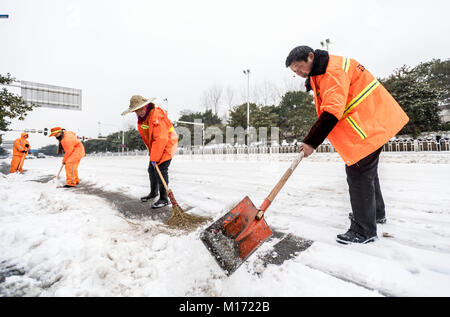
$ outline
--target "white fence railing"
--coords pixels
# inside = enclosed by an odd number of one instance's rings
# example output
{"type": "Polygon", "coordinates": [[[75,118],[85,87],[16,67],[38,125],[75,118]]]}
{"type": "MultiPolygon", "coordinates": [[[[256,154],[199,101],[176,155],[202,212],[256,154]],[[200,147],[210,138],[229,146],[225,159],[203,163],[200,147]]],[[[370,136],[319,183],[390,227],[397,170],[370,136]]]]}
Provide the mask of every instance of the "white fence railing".
{"type": "MultiPolygon", "coordinates": [[[[228,147],[214,148],[210,147],[204,148],[193,147],[189,148],[178,148],[177,155],[222,155],[245,154],[271,154],[294,153],[298,152],[298,146],[294,145],[288,145],[286,146],[272,146],[228,147]]],[[[438,151],[436,152],[450,151],[450,140],[441,139],[439,142],[431,140],[432,141],[424,140],[420,141],[416,140],[406,140],[390,141],[383,146],[383,151],[388,152],[417,152],[438,151]]],[[[148,153],[145,149],[144,151],[111,152],[90,154],[87,156],[135,156],[148,155],[148,153]]],[[[323,153],[331,153],[336,151],[331,144],[322,144],[317,148],[316,152],[323,153]]]]}

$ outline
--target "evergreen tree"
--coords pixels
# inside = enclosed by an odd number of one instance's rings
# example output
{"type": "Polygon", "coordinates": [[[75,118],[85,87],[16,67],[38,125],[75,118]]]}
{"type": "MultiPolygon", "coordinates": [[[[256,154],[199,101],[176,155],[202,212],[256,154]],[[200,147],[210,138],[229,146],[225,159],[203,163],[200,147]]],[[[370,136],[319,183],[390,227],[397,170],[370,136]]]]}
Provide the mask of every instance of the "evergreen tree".
{"type": "Polygon", "coordinates": [[[407,65],[395,70],[393,74],[386,79],[381,79],[382,83],[405,111],[409,117],[409,121],[399,134],[411,134],[415,139],[421,132],[438,130],[441,126],[441,120],[439,114],[439,91],[433,87],[427,79],[422,75],[420,70],[416,68],[410,69],[407,65]]]}
{"type": "MultiPolygon", "coordinates": [[[[218,115],[213,113],[211,109],[209,109],[204,112],[192,112],[188,110],[182,111],[180,117],[177,121],[176,127],[184,127],[190,130],[191,136],[191,143],[189,144],[194,144],[194,138],[202,139],[201,129],[194,129],[194,125],[177,122],[180,121],[190,122],[194,123],[196,119],[201,120],[201,123],[203,123],[205,129],[209,127],[217,127],[222,130],[222,132],[225,136],[225,128],[222,121],[218,115]],[[195,132],[197,132],[197,136],[196,137],[195,132]]],[[[205,140],[206,145],[210,140],[205,140]]]]}
{"type": "MultiPolygon", "coordinates": [[[[9,92],[6,88],[2,88],[0,92],[0,131],[7,131],[8,127],[11,122],[7,119],[13,119],[17,118],[20,120],[24,120],[26,116],[27,112],[31,111],[34,106],[26,104],[26,103],[22,97],[15,94],[9,92]]],[[[5,77],[0,74],[0,84],[5,85],[9,85],[16,80],[8,73],[5,77]]]]}
{"type": "Polygon", "coordinates": [[[134,128],[130,128],[129,130],[125,132],[125,136],[124,137],[126,148],[133,151],[136,150],[145,150],[147,149],[144,142],[141,137],[138,130],[134,128]]]}
{"type": "Polygon", "coordinates": [[[90,139],[84,142],[85,151],[88,154],[99,152],[105,152],[108,147],[107,144],[106,140],[100,139],[90,139]]]}
{"type": "Polygon", "coordinates": [[[277,110],[275,106],[262,106],[252,113],[252,114],[250,118],[253,128],[254,126],[257,130],[258,129],[262,127],[267,128],[269,132],[271,127],[277,127],[278,121],[278,117],[277,110]]]}
{"type": "Polygon", "coordinates": [[[299,139],[305,136],[313,125],[317,119],[313,98],[309,93],[301,91],[289,91],[283,96],[280,104],[277,108],[278,120],[278,127],[279,125],[281,135],[286,139],[291,140],[295,138],[299,139]]]}
{"type": "MultiPolygon", "coordinates": [[[[238,105],[232,108],[228,121],[229,126],[234,128],[241,127],[245,129],[247,128],[247,103],[243,103],[245,104],[238,105]]],[[[257,105],[253,103],[249,103],[250,121],[250,126],[253,127],[262,126],[258,121],[260,117],[258,115],[259,109],[257,105]]]]}
{"type": "MultiPolygon", "coordinates": [[[[114,152],[122,152],[122,131],[110,134],[104,139],[90,139],[84,142],[85,149],[88,154],[96,152],[103,152],[107,151],[114,152]]],[[[146,147],[138,131],[133,127],[125,132],[124,136],[125,150],[131,151],[138,150],[146,150],[146,147]]]]}
{"type": "Polygon", "coordinates": [[[420,80],[426,82],[433,88],[437,90],[439,97],[439,104],[450,104],[450,59],[442,61],[439,59],[433,59],[432,61],[420,64],[414,69],[420,77],[420,80]]]}

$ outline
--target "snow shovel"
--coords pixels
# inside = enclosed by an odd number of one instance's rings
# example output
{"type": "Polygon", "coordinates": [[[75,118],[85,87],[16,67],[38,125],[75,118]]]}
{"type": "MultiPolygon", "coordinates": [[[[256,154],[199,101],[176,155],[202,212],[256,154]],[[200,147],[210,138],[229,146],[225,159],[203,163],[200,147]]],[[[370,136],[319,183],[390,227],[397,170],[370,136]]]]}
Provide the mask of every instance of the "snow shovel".
{"type": "Polygon", "coordinates": [[[64,166],[64,164],[62,164],[60,169],[56,177],[56,179],[59,179],[60,174],[64,166]]]}
{"type": "Polygon", "coordinates": [[[248,196],[221,218],[215,222],[201,233],[200,238],[220,266],[226,273],[229,276],[236,271],[239,267],[272,233],[263,216],[265,212],[287,181],[304,156],[303,150],[287,170],[258,210],[248,196]]]}
{"type": "Polygon", "coordinates": [[[64,166],[64,164],[62,164],[59,171],[56,176],[52,181],[52,182],[56,183],[57,188],[59,184],[59,177],[64,166]]]}

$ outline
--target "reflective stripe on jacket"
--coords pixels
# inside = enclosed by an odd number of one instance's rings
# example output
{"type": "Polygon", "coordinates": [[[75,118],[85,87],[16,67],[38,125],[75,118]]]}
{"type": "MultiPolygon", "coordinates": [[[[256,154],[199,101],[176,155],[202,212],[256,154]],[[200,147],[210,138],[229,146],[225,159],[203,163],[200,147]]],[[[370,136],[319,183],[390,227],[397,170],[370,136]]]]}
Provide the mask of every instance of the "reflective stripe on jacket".
{"type": "Polygon", "coordinates": [[[311,84],[314,94],[317,115],[320,116],[322,112],[326,111],[334,115],[339,120],[337,124],[327,137],[347,165],[352,165],[381,147],[401,130],[410,119],[389,93],[368,70],[354,59],[330,55],[328,64],[325,74],[311,77],[311,84]]]}
{"type": "Polygon", "coordinates": [[[151,110],[145,121],[141,124],[138,123],[138,130],[150,153],[150,160],[160,164],[173,158],[177,150],[178,140],[178,136],[170,120],[169,120],[165,111],[158,107],[151,110]]]}

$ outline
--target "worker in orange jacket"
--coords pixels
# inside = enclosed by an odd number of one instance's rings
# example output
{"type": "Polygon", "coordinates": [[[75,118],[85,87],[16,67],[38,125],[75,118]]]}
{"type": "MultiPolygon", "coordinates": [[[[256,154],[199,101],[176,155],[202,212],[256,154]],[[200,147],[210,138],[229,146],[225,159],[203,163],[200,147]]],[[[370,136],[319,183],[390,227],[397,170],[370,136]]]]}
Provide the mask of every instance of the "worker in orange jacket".
{"type": "Polygon", "coordinates": [[[168,119],[166,111],[161,108],[156,106],[153,102],[156,98],[149,100],[145,99],[140,95],[131,96],[129,108],[122,113],[123,116],[128,113],[135,112],[137,116],[137,128],[150,154],[148,171],[150,180],[150,194],[141,198],[142,203],[157,197],[159,192],[159,200],[152,204],[153,209],[159,208],[169,205],[168,195],[158,174],[155,167],[157,164],[166,183],[169,183],[168,169],[172,159],[177,150],[178,140],[178,136],[170,120],[168,119]]]}
{"type": "Polygon", "coordinates": [[[55,136],[59,143],[59,153],[61,148],[65,152],[63,159],[62,164],[65,165],[66,179],[66,184],[64,187],[68,188],[72,188],[79,184],[80,181],[78,175],[78,167],[81,160],[85,155],[85,150],[84,146],[80,140],[79,140],[74,132],[68,131],[60,127],[56,127],[51,129],[51,133],[49,137],[55,136]]]}
{"type": "Polygon", "coordinates": [[[353,59],[340,56],[329,55],[327,51],[313,49],[307,46],[298,46],[291,51],[286,60],[286,65],[299,76],[306,79],[306,89],[313,92],[318,119],[302,142],[300,149],[307,158],[327,137],[346,164],[346,169],[352,212],[349,216],[351,220],[350,229],[345,233],[337,236],[337,241],[344,244],[373,242],[377,237],[376,223],[385,223],[385,207],[381,191],[377,172],[379,156],[384,144],[397,134],[410,119],[395,100],[373,75],[361,64],[353,59]]]}
{"type": "Polygon", "coordinates": [[[23,167],[24,161],[30,149],[30,145],[27,139],[29,137],[27,133],[22,133],[20,138],[16,139],[14,143],[13,150],[13,155],[10,167],[10,173],[14,173],[17,172],[22,173],[23,171],[23,167]]]}

